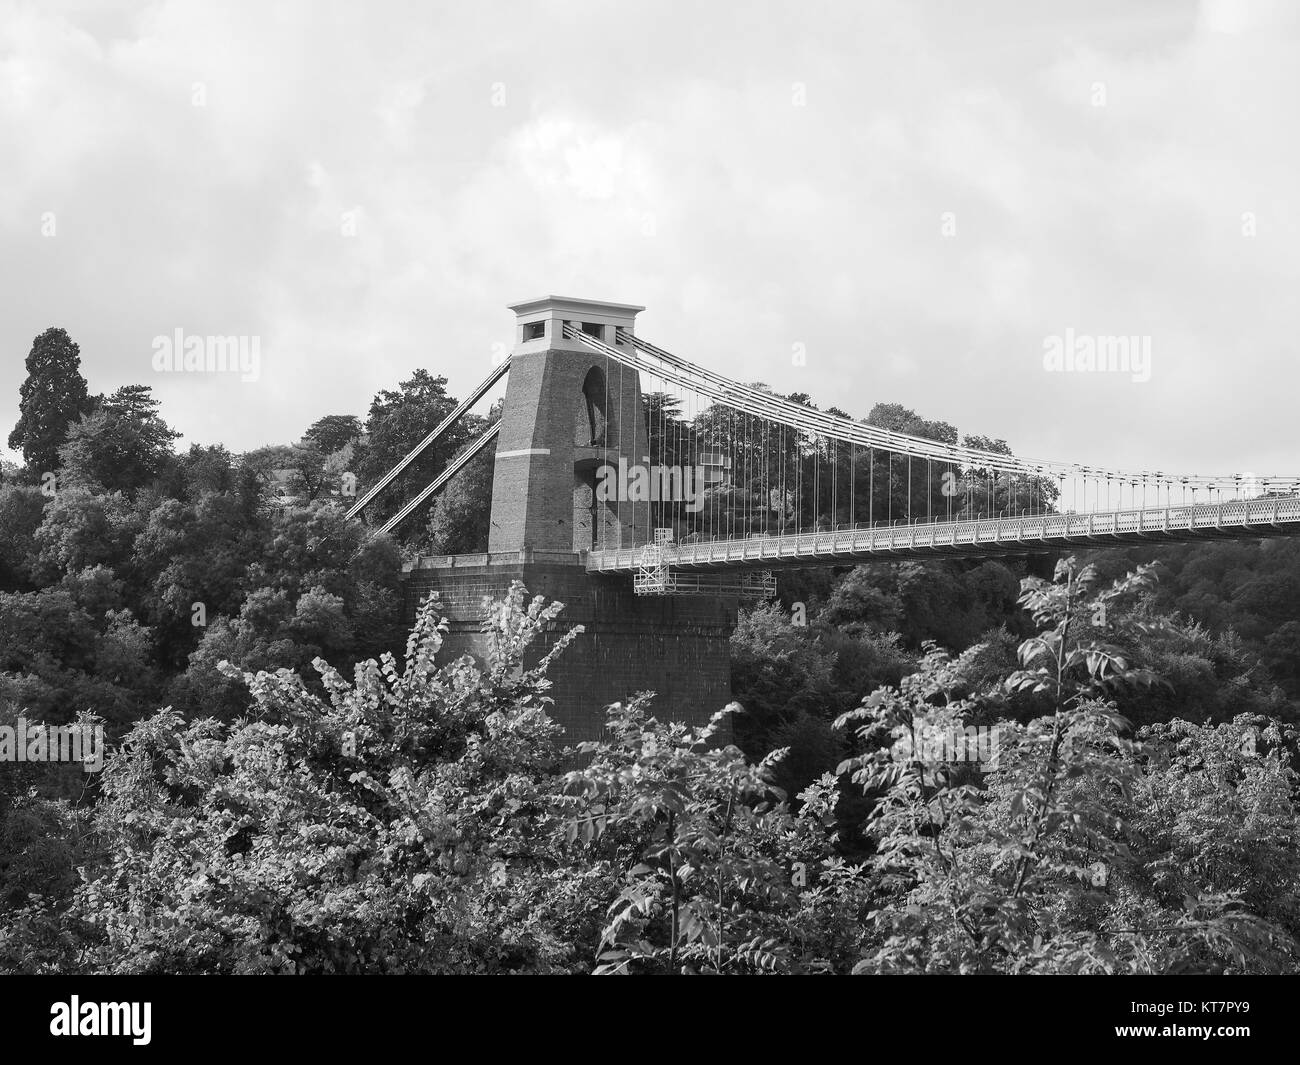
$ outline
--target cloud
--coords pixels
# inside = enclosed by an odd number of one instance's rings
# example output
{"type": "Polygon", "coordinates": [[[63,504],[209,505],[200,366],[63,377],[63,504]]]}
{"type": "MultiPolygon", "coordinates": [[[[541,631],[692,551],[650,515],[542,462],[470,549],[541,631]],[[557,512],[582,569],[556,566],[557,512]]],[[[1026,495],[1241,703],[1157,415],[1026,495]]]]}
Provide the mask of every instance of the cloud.
{"type": "Polygon", "coordinates": [[[1068,11],[1009,1],[980,7],[754,3],[743,18],[700,5],[488,4],[431,8],[397,3],[195,4],[17,5],[0,21],[0,190],[0,427],[12,426],[30,338],[55,323],[79,340],[92,389],[151,383],[186,442],[224,442],[236,449],[293,438],[324,413],[365,413],[370,396],[425,366],[467,392],[512,334],[506,302],[551,291],[647,304],[641,331],[696,362],[864,415],[875,402],[899,401],[967,431],[1005,437],[1022,454],[1106,465],[1274,470],[1292,465],[1289,400],[1295,389],[1293,296],[1300,273],[1293,177],[1300,153],[1292,137],[1300,74],[1291,4],[1204,3],[1196,15],[1176,6],[1103,3],[1068,11]],[[1062,379],[1041,372],[1042,338],[1069,329],[1088,334],[1152,335],[1152,381],[1062,379]],[[182,326],[187,333],[261,336],[263,374],[256,384],[149,372],[151,338],[182,326]],[[44,213],[56,215],[57,236],[41,236],[44,213]],[[793,343],[806,345],[807,365],[792,364],[793,343]]]}

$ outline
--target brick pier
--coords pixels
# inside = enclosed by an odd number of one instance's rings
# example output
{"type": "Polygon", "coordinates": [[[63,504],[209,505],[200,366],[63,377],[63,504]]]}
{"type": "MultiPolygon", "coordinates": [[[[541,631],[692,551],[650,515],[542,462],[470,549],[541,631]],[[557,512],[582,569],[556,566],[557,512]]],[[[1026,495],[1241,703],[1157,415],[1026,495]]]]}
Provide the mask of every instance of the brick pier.
{"type": "Polygon", "coordinates": [[[522,581],[529,593],[565,603],[555,631],[534,654],[534,660],[545,654],[557,637],[577,623],[586,629],[551,667],[553,718],[563,725],[571,742],[598,738],[604,725],[604,707],[645,689],[657,692],[653,707],[657,716],[700,725],[731,700],[729,641],[738,617],[735,599],[647,597],[633,595],[630,577],[588,575],[582,556],[571,552],[528,550],[423,558],[407,567],[403,577],[406,617],[412,623],[418,604],[435,589],[451,626],[440,662],[467,652],[482,663],[487,645],[482,631],[482,596],[503,597],[513,579],[522,581]]]}

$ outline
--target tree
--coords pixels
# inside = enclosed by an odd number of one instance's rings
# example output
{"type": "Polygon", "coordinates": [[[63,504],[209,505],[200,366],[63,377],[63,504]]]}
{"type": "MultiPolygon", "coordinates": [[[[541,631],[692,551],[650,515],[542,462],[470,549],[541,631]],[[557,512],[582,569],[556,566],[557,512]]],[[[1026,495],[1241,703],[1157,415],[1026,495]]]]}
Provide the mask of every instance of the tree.
{"type": "Polygon", "coordinates": [[[428,552],[432,554],[459,554],[485,551],[489,542],[495,449],[489,447],[477,455],[446,484],[435,499],[427,530],[428,552]]]}
{"type": "Polygon", "coordinates": [[[242,454],[239,458],[239,468],[259,486],[259,495],[266,499],[277,499],[282,502],[303,502],[308,500],[313,490],[318,491],[324,477],[321,454],[313,449],[289,445],[267,445],[242,454]]]}
{"type": "Polygon", "coordinates": [[[262,522],[250,522],[238,494],[209,492],[188,503],[168,498],[150,510],[132,548],[132,557],[141,580],[136,600],[140,614],[156,629],[159,659],[173,670],[185,669],[187,657],[195,648],[203,632],[203,624],[223,614],[238,615],[249,571],[262,558],[269,533],[262,522]]]}
{"type": "Polygon", "coordinates": [[[794,893],[782,861],[762,844],[791,832],[792,822],[764,777],[780,752],[757,764],[748,764],[736,747],[718,748],[710,743],[718,725],[733,706],[715,713],[707,726],[696,729],[679,723],[662,724],[650,716],[645,698],[611,708],[607,728],[613,740],[580,744],[578,751],[591,764],[566,776],[564,790],[572,798],[565,830],[569,843],[631,845],[636,862],[623,878],[624,886],[609,909],[596,960],[595,974],[773,971],[779,963],[774,941],[764,935],[763,908],[790,902],[794,893]]]}
{"type": "Polygon", "coordinates": [[[836,581],[821,616],[827,624],[851,631],[874,630],[884,632],[898,630],[902,622],[902,608],[893,587],[896,583],[894,571],[882,566],[858,565],[836,581]]]}
{"type": "Polygon", "coordinates": [[[103,401],[101,408],[111,415],[129,422],[137,431],[145,448],[153,455],[159,458],[170,454],[172,441],[179,438],[182,434],[170,428],[158,414],[159,401],[153,398],[151,386],[137,385],[121,386],[103,401]]]}
{"type": "Polygon", "coordinates": [[[141,519],[121,494],[96,493],[83,488],[71,488],[60,492],[44,509],[42,523],[34,535],[40,576],[47,581],[56,581],[65,576],[102,563],[117,571],[127,569],[141,519]]]}
{"type": "Polygon", "coordinates": [[[43,520],[47,498],[38,488],[31,486],[5,485],[0,488],[0,544],[4,545],[0,553],[0,591],[17,591],[36,590],[34,575],[37,561],[36,532],[43,520]]]}
{"type": "Polygon", "coordinates": [[[525,602],[519,585],[492,612],[492,628],[502,636],[484,672],[458,663],[440,669],[434,664],[445,630],[432,599],[423,607],[401,661],[389,655],[356,671],[351,682],[318,659],[323,694],[312,696],[290,672],[231,674],[246,686],[256,708],[253,717],[229,725],[205,719],[189,722],[169,708],[138,724],[105,767],[94,832],[98,856],[67,911],[43,925],[41,910],[0,931],[0,964],[11,964],[18,949],[32,965],[34,929],[60,927],[42,948],[53,953],[71,942],[84,959],[69,964],[113,972],[272,973],[572,971],[583,964],[574,944],[593,945],[596,928],[585,900],[608,893],[608,872],[585,872],[562,861],[545,808],[558,759],[558,727],[544,714],[545,668],[568,639],[536,666],[524,667],[523,655],[558,616],[559,607],[525,602]]]}
{"type": "Polygon", "coordinates": [[[325,455],[330,455],[357,441],[363,432],[360,420],[354,415],[328,415],[316,421],[304,434],[305,440],[325,455]]]}
{"type": "Polygon", "coordinates": [[[84,487],[108,492],[121,491],[130,495],[154,481],[174,459],[171,444],[180,434],[170,429],[157,413],[158,401],[152,399],[148,385],[123,386],[104,400],[98,409],[70,427],[67,440],[58,450],[63,483],[70,487],[84,487]]]}
{"type": "Polygon", "coordinates": [[[67,439],[70,425],[94,408],[85,378],[80,373],[79,347],[63,329],[52,327],[34,339],[32,348],[26,359],[27,376],[20,390],[20,417],[8,439],[8,446],[22,452],[30,477],[57,470],[59,465],[58,449],[67,439]]]}
{"type": "Polygon", "coordinates": [[[1229,870],[1259,841],[1255,825],[1276,844],[1264,861],[1270,883],[1295,874],[1298,851],[1290,793],[1294,781],[1278,755],[1253,774],[1236,766],[1197,783],[1204,800],[1185,812],[1194,823],[1172,824],[1170,796],[1186,788],[1186,769],[1223,758],[1240,737],[1188,736],[1184,729],[1163,749],[1134,742],[1111,697],[1128,684],[1152,681],[1088,623],[1103,609],[1151,582],[1149,567],[1098,593],[1095,572],[1068,559],[1059,564],[1054,582],[1025,579],[1021,601],[1041,630],[1020,646],[1021,669],[1005,679],[1007,689],[1037,691],[1054,711],[1023,726],[999,721],[979,762],[953,755],[968,742],[972,702],[954,694],[948,656],[935,649],[898,690],[881,689],[845,718],[870,749],[841,768],[880,799],[871,829],[878,853],[872,862],[888,895],[873,915],[876,934],[855,972],[1059,973],[1270,972],[1294,967],[1295,939],[1279,918],[1293,919],[1294,911],[1244,899],[1229,870]],[[1197,866],[1226,806],[1252,826],[1223,844],[1234,856],[1213,863],[1214,876],[1197,866]],[[1170,841],[1180,835],[1189,852],[1169,866],[1170,841]],[[1178,780],[1164,779],[1171,746],[1179,752],[1178,780]],[[1167,887],[1151,880],[1173,866],[1181,872],[1167,887]],[[1292,828],[1279,846],[1275,827],[1289,820],[1292,828]]]}
{"type": "MultiPolygon", "coordinates": [[[[455,409],[456,401],[446,393],[447,378],[433,376],[421,367],[399,386],[399,391],[385,390],[376,395],[371,405],[367,422],[368,443],[359,462],[358,492],[372,485],[404,458],[455,409]]],[[[390,517],[439,474],[447,463],[469,439],[470,427],[462,420],[416,459],[393,484],[372,503],[368,512],[374,518],[390,517]]],[[[417,517],[407,523],[405,528],[419,533],[421,525],[417,517]]],[[[398,529],[398,535],[409,535],[398,529]]]]}
{"type": "Polygon", "coordinates": [[[223,445],[206,446],[192,443],[188,451],[178,456],[167,492],[168,497],[192,502],[206,495],[217,493],[237,493],[241,488],[234,457],[223,445]]]}

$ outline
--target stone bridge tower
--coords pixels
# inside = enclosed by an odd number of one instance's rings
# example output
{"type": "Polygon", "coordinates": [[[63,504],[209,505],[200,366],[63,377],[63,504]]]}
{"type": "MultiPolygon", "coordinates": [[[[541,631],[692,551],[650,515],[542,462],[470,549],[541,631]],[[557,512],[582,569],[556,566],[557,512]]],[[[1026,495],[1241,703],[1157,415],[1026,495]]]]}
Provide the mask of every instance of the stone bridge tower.
{"type": "Polygon", "coordinates": [[[550,296],[514,304],[516,334],[496,451],[488,551],[484,554],[422,557],[404,573],[407,620],[430,591],[436,590],[451,624],[443,656],[468,653],[481,660],[486,647],[481,606],[483,596],[500,597],[517,578],[534,594],[565,603],[560,631],[580,623],[585,630],[551,668],[553,715],[573,742],[601,735],[606,706],[644,690],[654,691],[656,716],[700,724],[731,700],[729,641],[738,617],[735,597],[636,597],[630,576],[588,574],[585,555],[591,548],[636,546],[652,539],[646,502],[598,502],[594,490],[599,465],[646,462],[648,430],[637,372],[562,335],[566,321],[612,347],[621,346],[620,336],[633,331],[639,306],[550,296]]]}
{"type": "Polygon", "coordinates": [[[648,503],[596,502],[597,469],[606,462],[616,468],[620,458],[636,464],[648,445],[638,373],[562,334],[566,321],[609,346],[625,347],[621,335],[633,333],[635,316],[643,307],[551,297],[511,305],[516,314],[516,338],[495,462],[490,553],[521,550],[582,551],[597,547],[629,546],[649,541],[648,503]]]}

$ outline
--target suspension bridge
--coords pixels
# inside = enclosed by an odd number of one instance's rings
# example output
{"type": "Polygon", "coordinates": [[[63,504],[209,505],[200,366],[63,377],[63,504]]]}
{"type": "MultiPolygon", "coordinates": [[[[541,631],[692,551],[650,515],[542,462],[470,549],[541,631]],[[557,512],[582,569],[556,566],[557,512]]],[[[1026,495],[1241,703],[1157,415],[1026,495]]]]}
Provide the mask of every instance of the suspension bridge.
{"type": "Polygon", "coordinates": [[[437,589],[466,650],[482,654],[479,601],[517,580],[566,603],[570,618],[589,626],[579,684],[589,691],[559,716],[589,733],[591,696],[611,703],[638,685],[659,691],[681,685],[682,669],[700,675],[667,700],[678,717],[690,697],[716,701],[692,712],[710,712],[727,700],[726,645],[739,599],[773,596],[777,569],[903,559],[974,558],[1067,550],[1076,546],[1300,536],[1300,477],[1113,469],[1013,455],[1001,442],[959,437],[947,424],[927,425],[930,436],[879,426],[722,376],[636,335],[638,306],[552,296],[511,305],[517,319],[515,347],[440,425],[349,509],[356,518],[505,379],[502,416],[460,451],[435,479],[378,526],[386,532],[411,516],[479,453],[495,448],[490,537],[485,554],[423,558],[407,573],[411,600],[437,589]]]}

